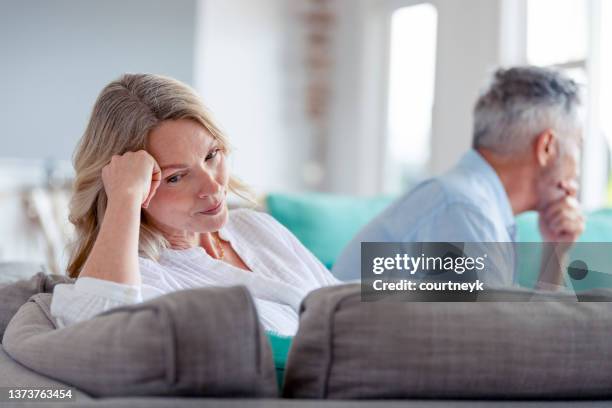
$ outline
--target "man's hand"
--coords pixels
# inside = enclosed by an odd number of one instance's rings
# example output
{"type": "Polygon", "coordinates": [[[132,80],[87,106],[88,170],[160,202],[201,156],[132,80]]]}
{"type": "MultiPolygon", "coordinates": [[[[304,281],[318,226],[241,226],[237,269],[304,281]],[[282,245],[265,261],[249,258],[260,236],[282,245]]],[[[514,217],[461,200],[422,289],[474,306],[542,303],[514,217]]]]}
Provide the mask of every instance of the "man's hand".
{"type": "Polygon", "coordinates": [[[539,226],[542,237],[545,242],[562,242],[570,244],[577,240],[584,230],[585,224],[585,220],[576,197],[576,189],[572,186],[561,182],[559,187],[566,193],[563,197],[552,202],[539,212],[539,226]]]}
{"type": "Polygon", "coordinates": [[[568,251],[584,230],[585,221],[576,198],[577,190],[574,185],[560,183],[559,188],[565,193],[562,197],[555,200],[539,211],[539,228],[544,241],[557,244],[544,245],[541,262],[540,273],[536,287],[542,289],[561,288],[564,284],[563,274],[566,264],[568,251]]]}

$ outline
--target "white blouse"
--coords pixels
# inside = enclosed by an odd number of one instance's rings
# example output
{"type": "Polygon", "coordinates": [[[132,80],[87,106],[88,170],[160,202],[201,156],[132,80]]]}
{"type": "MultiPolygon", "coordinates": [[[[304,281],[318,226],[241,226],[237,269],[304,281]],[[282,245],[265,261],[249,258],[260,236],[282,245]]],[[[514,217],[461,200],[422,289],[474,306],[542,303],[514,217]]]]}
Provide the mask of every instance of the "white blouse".
{"type": "Polygon", "coordinates": [[[307,293],[319,287],[341,283],[298,241],[295,236],[268,214],[246,209],[230,210],[229,220],[219,232],[220,238],[231,243],[232,247],[251,271],[246,271],[211,257],[201,246],[183,250],[164,249],[158,263],[140,256],[139,263],[142,286],[129,285],[88,277],[78,278],[75,284],[60,284],[55,287],[50,311],[61,328],[91,318],[105,311],[116,307],[140,302],[179,290],[199,287],[245,285],[254,298],[259,317],[265,329],[284,335],[293,335],[297,331],[299,305],[307,293]]]}

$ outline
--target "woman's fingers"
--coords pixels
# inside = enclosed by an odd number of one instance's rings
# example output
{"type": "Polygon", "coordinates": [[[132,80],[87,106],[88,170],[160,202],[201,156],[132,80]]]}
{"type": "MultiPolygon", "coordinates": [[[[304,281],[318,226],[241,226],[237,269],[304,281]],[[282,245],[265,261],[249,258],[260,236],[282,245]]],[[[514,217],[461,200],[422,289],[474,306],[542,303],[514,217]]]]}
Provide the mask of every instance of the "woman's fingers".
{"type": "Polygon", "coordinates": [[[161,183],[160,179],[152,179],[151,181],[151,185],[149,191],[149,193],[144,203],[143,204],[143,208],[148,208],[149,205],[157,190],[161,183]]]}
{"type": "Polygon", "coordinates": [[[154,157],[144,150],[128,151],[121,155],[114,155],[109,162],[102,170],[102,179],[107,196],[111,199],[121,199],[122,195],[131,198],[136,197],[141,203],[141,207],[147,208],[161,183],[161,170],[154,157]]]}
{"type": "Polygon", "coordinates": [[[155,194],[161,183],[161,170],[157,162],[153,157],[149,155],[152,161],[153,166],[150,186],[148,195],[143,204],[143,208],[148,208],[150,202],[155,194]]]}

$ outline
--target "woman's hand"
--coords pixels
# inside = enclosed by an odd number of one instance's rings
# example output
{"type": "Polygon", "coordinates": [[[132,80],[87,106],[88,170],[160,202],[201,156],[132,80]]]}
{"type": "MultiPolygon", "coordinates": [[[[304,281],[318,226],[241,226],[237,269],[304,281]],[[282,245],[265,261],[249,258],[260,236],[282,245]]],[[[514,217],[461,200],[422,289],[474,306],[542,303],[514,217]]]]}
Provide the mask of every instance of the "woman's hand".
{"type": "Polygon", "coordinates": [[[147,208],[150,202],[161,182],[161,171],[159,166],[155,159],[149,153],[144,150],[140,150],[135,152],[127,152],[122,155],[114,155],[109,163],[102,170],[102,178],[105,190],[109,201],[127,198],[136,198],[143,208],[147,208]]]}
{"type": "Polygon", "coordinates": [[[130,285],[141,285],[138,255],[139,247],[139,237],[141,222],[141,207],[147,207],[160,184],[161,172],[158,164],[150,154],[143,150],[128,152],[122,155],[114,155],[111,160],[102,170],[102,179],[108,202],[96,240],[79,276],[97,278],[130,285]]]}

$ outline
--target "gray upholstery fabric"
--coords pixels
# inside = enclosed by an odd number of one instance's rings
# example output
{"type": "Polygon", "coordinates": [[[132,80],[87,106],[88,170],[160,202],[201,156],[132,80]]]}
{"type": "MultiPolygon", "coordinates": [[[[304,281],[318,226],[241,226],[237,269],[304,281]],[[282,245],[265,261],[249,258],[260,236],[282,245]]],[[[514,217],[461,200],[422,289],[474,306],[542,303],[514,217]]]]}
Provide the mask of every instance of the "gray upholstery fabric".
{"type": "Polygon", "coordinates": [[[94,318],[63,329],[55,329],[49,309],[51,294],[37,294],[21,307],[9,324],[4,334],[3,347],[11,357],[32,370],[78,388],[95,397],[150,395],[170,396],[177,395],[239,397],[271,397],[277,394],[275,372],[269,343],[260,325],[254,304],[246,288],[242,287],[206,288],[181,291],[166,295],[147,302],[114,309],[94,318]]]}
{"type": "MultiPolygon", "coordinates": [[[[266,399],[222,399],[200,398],[144,398],[107,398],[96,400],[68,402],[60,407],[67,408],[610,408],[610,401],[482,401],[468,400],[464,401],[450,400],[375,400],[364,401],[346,400],[310,400],[266,399]]],[[[7,403],[1,408],[58,408],[58,402],[32,402],[30,403],[7,403]]]]}
{"type": "Polygon", "coordinates": [[[39,293],[51,293],[56,284],[61,283],[71,283],[75,281],[67,276],[59,275],[48,275],[43,272],[42,265],[38,268],[34,268],[35,264],[28,267],[33,272],[30,278],[7,284],[0,285],[0,341],[1,341],[4,331],[10,320],[20,307],[32,296],[39,293]],[[36,273],[37,270],[41,272],[36,273]]]}
{"type": "MultiPolygon", "coordinates": [[[[328,398],[335,399],[370,398],[610,398],[612,390],[612,302],[558,302],[565,295],[548,295],[525,291],[500,291],[500,298],[507,300],[541,300],[545,301],[456,303],[416,302],[360,302],[360,285],[344,285],[318,289],[303,301],[299,328],[288,357],[283,395],[294,398],[328,398]]],[[[584,296],[581,300],[612,300],[612,291],[600,291],[592,297],[584,296]]]]}
{"type": "MultiPolygon", "coordinates": [[[[61,389],[68,388],[69,386],[45,376],[38,374],[14,361],[11,357],[6,354],[0,344],[0,389],[10,388],[14,389],[26,387],[37,388],[56,388],[61,389]]],[[[80,401],[92,399],[88,395],[78,390],[73,388],[73,392],[74,398],[80,401]]],[[[3,404],[0,400],[0,407],[3,404]]]]}

